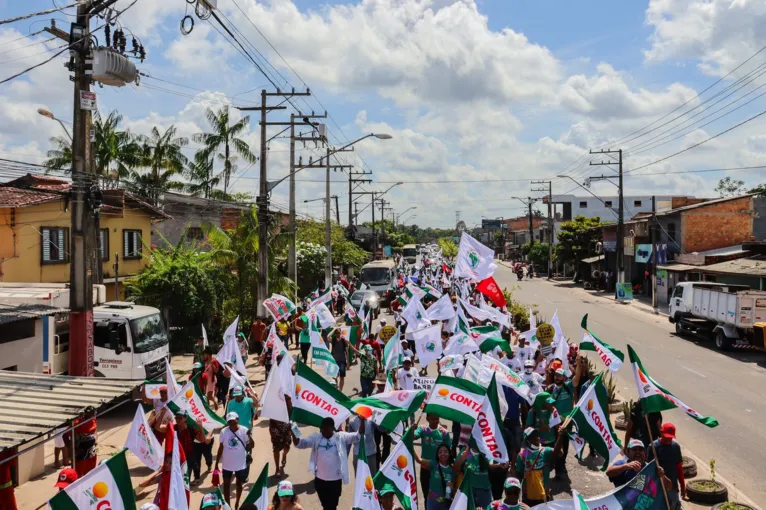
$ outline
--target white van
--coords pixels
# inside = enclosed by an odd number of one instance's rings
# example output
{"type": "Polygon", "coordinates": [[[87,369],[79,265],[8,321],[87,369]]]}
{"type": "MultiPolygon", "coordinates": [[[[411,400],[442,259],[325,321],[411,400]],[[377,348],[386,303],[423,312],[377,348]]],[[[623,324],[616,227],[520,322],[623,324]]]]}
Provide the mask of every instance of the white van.
{"type": "Polygon", "coordinates": [[[394,289],[398,283],[398,273],[396,265],[393,260],[389,259],[385,260],[374,261],[364,265],[361,269],[360,276],[360,282],[364,284],[370,289],[375,291],[378,295],[381,302],[387,302],[392,298],[394,289]]]}
{"type": "Polygon", "coordinates": [[[418,250],[417,246],[414,244],[409,244],[404,246],[403,245],[402,254],[405,260],[409,264],[413,264],[413,265],[417,262],[418,250]]]}

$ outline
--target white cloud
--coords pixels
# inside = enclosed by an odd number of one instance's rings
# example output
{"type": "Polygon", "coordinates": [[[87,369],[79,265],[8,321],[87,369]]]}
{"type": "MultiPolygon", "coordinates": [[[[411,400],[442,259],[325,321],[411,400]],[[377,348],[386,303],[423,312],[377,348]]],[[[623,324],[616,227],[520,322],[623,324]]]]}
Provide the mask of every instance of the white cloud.
{"type": "MultiPolygon", "coordinates": [[[[493,31],[472,0],[439,1],[421,0],[364,0],[360,3],[326,6],[320,11],[301,12],[290,0],[274,0],[269,3],[251,3],[246,7],[248,15],[288,61],[309,83],[322,84],[334,90],[357,90],[372,89],[400,104],[431,103],[485,99],[512,101],[536,99],[552,95],[560,75],[560,64],[545,47],[532,43],[523,35],[509,28],[493,31]]],[[[240,13],[236,10],[231,16],[243,31],[259,42],[260,38],[240,13]]],[[[281,60],[275,56],[272,61],[283,68],[281,60]]]]}
{"type": "Polygon", "coordinates": [[[637,118],[659,116],[684,103],[696,95],[695,91],[677,83],[669,85],[665,91],[653,92],[645,89],[631,90],[624,74],[617,71],[608,64],[602,63],[597,66],[597,74],[591,77],[577,75],[569,77],[560,89],[558,97],[559,104],[577,113],[600,120],[637,118]]]}
{"type": "Polygon", "coordinates": [[[722,76],[738,65],[766,44],[766,3],[761,0],[650,0],[646,13],[646,23],[655,30],[650,38],[651,48],[645,52],[646,61],[664,61],[674,59],[700,59],[699,68],[707,74],[722,76]]]}
{"type": "Polygon", "coordinates": [[[198,23],[192,33],[185,36],[181,35],[169,45],[164,55],[175,67],[177,71],[186,74],[195,73],[199,74],[208,73],[225,75],[229,70],[226,60],[236,54],[236,50],[211,29],[210,25],[198,23]]]}

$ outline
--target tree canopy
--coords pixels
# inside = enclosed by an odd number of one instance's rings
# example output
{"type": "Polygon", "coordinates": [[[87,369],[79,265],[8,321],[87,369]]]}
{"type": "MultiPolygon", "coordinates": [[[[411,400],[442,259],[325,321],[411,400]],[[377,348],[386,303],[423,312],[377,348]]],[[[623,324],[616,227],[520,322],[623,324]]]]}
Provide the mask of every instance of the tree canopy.
{"type": "Polygon", "coordinates": [[[560,230],[557,234],[558,243],[554,248],[554,259],[566,263],[576,263],[585,258],[596,253],[596,243],[602,241],[602,229],[596,227],[601,227],[606,224],[600,221],[600,217],[589,218],[582,216],[577,216],[571,221],[565,222],[561,224],[560,230]]]}

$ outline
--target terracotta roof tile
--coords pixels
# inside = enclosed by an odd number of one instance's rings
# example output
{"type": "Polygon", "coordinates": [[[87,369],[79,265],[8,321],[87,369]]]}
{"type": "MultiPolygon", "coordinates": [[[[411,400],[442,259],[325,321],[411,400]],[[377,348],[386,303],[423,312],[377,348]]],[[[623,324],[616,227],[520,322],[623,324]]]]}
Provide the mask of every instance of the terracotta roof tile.
{"type": "Polygon", "coordinates": [[[0,187],[0,207],[23,207],[53,201],[60,200],[62,195],[58,193],[53,193],[42,191],[9,187],[0,187]]]}

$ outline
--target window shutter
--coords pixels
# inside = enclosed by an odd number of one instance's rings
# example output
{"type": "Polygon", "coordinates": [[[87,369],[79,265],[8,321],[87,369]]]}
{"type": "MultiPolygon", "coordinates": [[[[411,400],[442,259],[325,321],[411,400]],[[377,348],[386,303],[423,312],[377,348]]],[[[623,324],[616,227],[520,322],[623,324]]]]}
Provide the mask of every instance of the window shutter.
{"type": "Polygon", "coordinates": [[[64,229],[57,229],[56,231],[58,235],[58,243],[59,251],[58,249],[59,256],[57,260],[62,261],[66,260],[65,241],[64,229]]]}
{"type": "Polygon", "coordinates": [[[127,231],[123,231],[124,239],[123,252],[123,256],[125,257],[129,257],[130,255],[128,250],[129,250],[128,240],[129,238],[129,232],[127,231]]]}
{"type": "Polygon", "coordinates": [[[103,229],[101,229],[99,233],[99,240],[100,244],[99,246],[101,259],[104,260],[105,258],[105,233],[103,229]]]}
{"type": "Polygon", "coordinates": [[[42,257],[43,261],[50,261],[50,229],[42,229],[42,257]]]}

